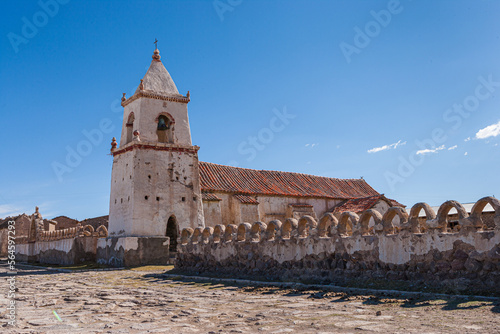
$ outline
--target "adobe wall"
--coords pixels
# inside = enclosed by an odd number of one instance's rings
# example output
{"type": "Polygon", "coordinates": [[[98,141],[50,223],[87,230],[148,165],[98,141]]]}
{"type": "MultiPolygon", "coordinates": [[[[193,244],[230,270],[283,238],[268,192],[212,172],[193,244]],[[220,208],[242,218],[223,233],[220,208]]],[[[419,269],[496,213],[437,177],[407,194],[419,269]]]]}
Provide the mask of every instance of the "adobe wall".
{"type": "Polygon", "coordinates": [[[274,221],[268,224],[262,223],[232,225],[201,229],[186,229],[182,231],[177,264],[181,270],[192,270],[198,272],[214,272],[233,276],[256,275],[279,280],[310,280],[322,282],[347,282],[352,279],[379,280],[399,280],[425,284],[431,286],[451,288],[452,291],[500,294],[500,201],[488,196],[476,202],[470,217],[458,202],[448,201],[441,206],[437,214],[425,203],[417,203],[408,215],[403,208],[391,207],[384,216],[373,210],[367,210],[359,216],[347,211],[337,220],[332,214],[325,214],[318,222],[310,216],[304,216],[298,221],[290,218],[284,222],[274,221]],[[495,208],[495,226],[491,228],[484,224],[481,218],[482,211],[487,202],[495,208]],[[448,231],[448,213],[453,206],[458,209],[460,232],[448,231]],[[423,209],[428,217],[424,224],[419,223],[418,214],[423,209]],[[392,223],[396,216],[400,219],[399,229],[392,223]],[[376,224],[370,229],[369,222],[372,218],[376,224]]]}
{"type": "Polygon", "coordinates": [[[104,238],[108,236],[107,230],[104,226],[100,226],[95,231],[92,225],[81,226],[81,223],[75,227],[59,230],[55,230],[49,231],[43,230],[43,222],[40,215],[33,214],[32,219],[36,228],[35,239],[28,241],[28,238],[22,242],[16,242],[16,250],[15,259],[19,262],[36,262],[48,264],[70,265],[90,261],[96,262],[97,244],[99,238],[104,238]]]}
{"type": "Polygon", "coordinates": [[[321,215],[330,210],[342,200],[305,197],[279,196],[271,196],[259,195],[255,197],[259,204],[257,205],[241,204],[239,200],[233,197],[234,193],[228,193],[213,191],[212,193],[221,199],[221,201],[216,201],[204,202],[204,213],[210,208],[209,214],[205,213],[205,227],[214,227],[222,222],[226,225],[231,224],[237,224],[256,221],[255,216],[260,217],[260,221],[267,223],[275,219],[285,220],[287,218],[291,218],[287,211],[289,211],[289,205],[302,203],[312,205],[315,213],[317,217],[321,217],[321,215]],[[220,212],[219,216],[216,212],[220,212]]]}
{"type": "Polygon", "coordinates": [[[32,243],[20,244],[16,245],[16,261],[25,262],[36,262],[50,264],[68,265],[81,263],[87,261],[95,261],[96,259],[97,236],[93,237],[77,237],[65,239],[49,241],[39,241],[32,243]]]}

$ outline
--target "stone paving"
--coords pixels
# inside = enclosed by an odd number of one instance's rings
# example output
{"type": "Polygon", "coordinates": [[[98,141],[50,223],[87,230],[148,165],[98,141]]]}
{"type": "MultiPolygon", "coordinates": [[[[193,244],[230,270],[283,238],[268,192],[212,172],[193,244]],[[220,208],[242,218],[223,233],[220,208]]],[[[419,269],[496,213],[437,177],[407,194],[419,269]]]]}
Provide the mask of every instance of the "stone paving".
{"type": "Polygon", "coordinates": [[[383,296],[370,294],[354,295],[343,292],[328,292],[311,289],[282,289],[271,287],[240,286],[206,282],[202,283],[186,280],[174,280],[163,277],[166,267],[144,267],[131,270],[93,271],[62,273],[40,268],[19,268],[16,276],[17,326],[8,326],[6,309],[8,284],[5,279],[9,277],[4,266],[0,270],[0,277],[5,286],[0,301],[2,306],[0,316],[2,333],[369,333],[373,332],[402,333],[500,333],[500,304],[499,300],[459,299],[451,296],[438,299],[411,294],[406,297],[383,296]],[[53,311],[60,317],[59,321],[53,311]]]}

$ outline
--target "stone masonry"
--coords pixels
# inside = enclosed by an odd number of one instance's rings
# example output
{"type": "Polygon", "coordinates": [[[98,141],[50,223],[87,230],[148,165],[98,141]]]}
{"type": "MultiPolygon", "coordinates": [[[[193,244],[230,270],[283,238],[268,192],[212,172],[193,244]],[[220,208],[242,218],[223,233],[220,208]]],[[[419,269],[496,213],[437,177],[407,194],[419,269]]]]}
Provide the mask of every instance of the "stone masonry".
{"type": "Polygon", "coordinates": [[[294,280],[327,282],[345,282],[351,279],[378,280],[400,280],[436,286],[451,286],[455,292],[466,292],[500,294],[500,201],[492,197],[485,197],[476,202],[470,216],[457,201],[448,201],[442,204],[437,214],[425,203],[415,204],[409,215],[400,207],[390,208],[384,216],[374,210],[367,210],[359,216],[351,212],[344,212],[339,219],[330,214],[325,214],[318,222],[310,216],[304,216],[299,220],[289,219],[284,222],[274,221],[267,224],[260,222],[226,226],[220,225],[203,229],[183,229],[181,237],[177,266],[182,270],[201,272],[214,272],[238,277],[256,275],[275,280],[294,280]],[[495,210],[495,224],[493,228],[484,224],[481,218],[482,209],[489,203],[495,210]],[[454,207],[459,211],[459,232],[449,232],[447,223],[448,213],[454,207]],[[427,216],[426,224],[421,224],[418,218],[419,210],[424,210],[427,216]],[[396,215],[400,220],[399,227],[392,224],[396,215]],[[369,228],[370,217],[376,221],[373,227],[369,228]]]}

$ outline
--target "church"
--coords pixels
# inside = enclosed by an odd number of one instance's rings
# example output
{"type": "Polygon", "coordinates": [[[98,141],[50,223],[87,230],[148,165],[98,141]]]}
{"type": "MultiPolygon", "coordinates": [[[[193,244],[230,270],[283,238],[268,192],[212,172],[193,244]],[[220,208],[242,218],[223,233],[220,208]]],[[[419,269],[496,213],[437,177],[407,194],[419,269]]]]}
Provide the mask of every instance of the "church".
{"type": "Polygon", "coordinates": [[[210,227],[260,221],[266,223],[275,220],[295,219],[307,215],[317,219],[327,212],[337,215],[346,210],[358,212],[373,208],[384,214],[389,207],[403,205],[378,193],[364,179],[338,179],[297,173],[240,168],[198,161],[198,146],[192,145],[187,105],[190,101],[189,90],[185,96],[179,93],[175,84],[162,62],[159,50],[155,48],[150,66],[134,94],[128,98],[123,94],[121,105],[125,108],[119,145],[114,137],[111,146],[111,153],[113,157],[109,218],[109,237],[98,241],[98,257],[107,260],[114,259],[120,263],[157,263],[162,261],[162,248],[175,251],[180,231],[185,228],[210,227]]]}

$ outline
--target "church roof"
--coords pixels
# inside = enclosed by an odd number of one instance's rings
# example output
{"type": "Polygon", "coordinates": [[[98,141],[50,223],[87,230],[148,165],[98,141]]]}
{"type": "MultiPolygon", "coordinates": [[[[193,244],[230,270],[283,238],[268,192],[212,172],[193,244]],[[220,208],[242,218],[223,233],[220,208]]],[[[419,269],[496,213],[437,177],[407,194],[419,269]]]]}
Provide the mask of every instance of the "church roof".
{"type": "MultiPolygon", "coordinates": [[[[178,91],[176,86],[169,73],[161,61],[158,49],[156,49],[153,55],[153,59],[149,68],[142,80],[143,88],[144,91],[158,94],[163,95],[168,95],[181,96],[178,91]]],[[[140,85],[134,94],[138,94],[141,89],[140,85]]]]}
{"type": "Polygon", "coordinates": [[[350,199],[343,202],[338,205],[334,208],[333,213],[341,213],[349,211],[352,212],[359,213],[372,208],[379,200],[385,200],[390,206],[394,206],[405,207],[404,205],[394,200],[386,198],[383,194],[361,198],[350,199]]]}
{"type": "Polygon", "coordinates": [[[341,179],[309,175],[298,173],[250,169],[220,165],[212,163],[200,162],[200,170],[201,190],[204,192],[226,192],[250,195],[269,195],[339,199],[347,199],[380,195],[364,179],[341,179]]]}

